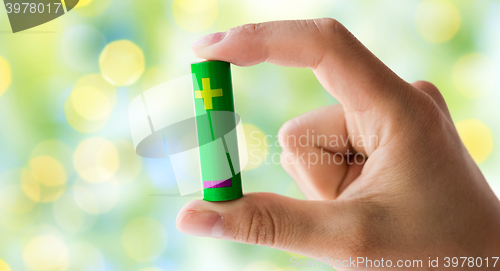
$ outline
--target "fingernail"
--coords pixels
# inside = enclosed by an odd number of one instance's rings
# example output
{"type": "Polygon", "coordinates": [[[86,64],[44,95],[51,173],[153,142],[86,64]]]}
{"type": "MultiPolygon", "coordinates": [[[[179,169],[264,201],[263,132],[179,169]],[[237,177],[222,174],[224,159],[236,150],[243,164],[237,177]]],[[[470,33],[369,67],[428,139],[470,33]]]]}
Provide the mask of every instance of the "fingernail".
{"type": "Polygon", "coordinates": [[[219,32],[211,34],[210,34],[203,37],[193,42],[191,45],[193,49],[200,49],[214,44],[217,43],[223,39],[225,35],[225,32],[219,32]]]}
{"type": "Polygon", "coordinates": [[[217,238],[222,236],[224,228],[224,222],[223,217],[219,214],[215,212],[211,211],[192,211],[185,216],[180,223],[180,230],[185,233],[191,235],[203,237],[213,237],[217,238]]]}

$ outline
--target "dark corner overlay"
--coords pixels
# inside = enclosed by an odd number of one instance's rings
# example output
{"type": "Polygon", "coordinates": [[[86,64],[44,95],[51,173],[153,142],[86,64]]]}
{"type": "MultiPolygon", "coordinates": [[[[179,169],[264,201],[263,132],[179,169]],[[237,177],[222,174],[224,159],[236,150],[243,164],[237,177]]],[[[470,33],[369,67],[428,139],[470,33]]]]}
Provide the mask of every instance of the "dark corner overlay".
{"type": "Polygon", "coordinates": [[[11,26],[13,34],[14,33],[26,30],[53,20],[65,14],[64,3],[68,12],[74,8],[78,4],[79,0],[4,0],[4,3],[11,26]]]}

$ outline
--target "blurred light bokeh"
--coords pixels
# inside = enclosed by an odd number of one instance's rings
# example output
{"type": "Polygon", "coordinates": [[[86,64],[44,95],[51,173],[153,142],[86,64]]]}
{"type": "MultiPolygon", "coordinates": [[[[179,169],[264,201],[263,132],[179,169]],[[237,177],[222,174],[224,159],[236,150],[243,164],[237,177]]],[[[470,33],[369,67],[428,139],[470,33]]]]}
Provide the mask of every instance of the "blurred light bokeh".
{"type": "MultiPolygon", "coordinates": [[[[49,271],[54,270],[127,270],[150,271],[173,270],[257,270],[261,271],[308,270],[290,267],[290,257],[302,257],[272,249],[184,235],[175,230],[175,219],[180,207],[195,197],[155,196],[161,194],[175,195],[177,189],[169,159],[143,159],[136,155],[131,141],[126,109],[130,100],[153,86],[189,73],[191,62],[196,61],[191,52],[190,43],[203,35],[243,24],[273,20],[333,17],[342,22],[371,50],[406,81],[427,80],[437,85],[443,93],[463,141],[496,193],[500,195],[500,6],[497,0],[459,1],[443,0],[374,1],[364,0],[248,0],[81,0],[77,8],[58,19],[18,34],[9,34],[10,26],[3,4],[0,12],[0,271],[15,270],[49,271]]],[[[284,121],[313,109],[336,102],[319,84],[310,70],[279,67],[267,64],[251,67],[233,67],[235,106],[245,125],[245,133],[256,131],[255,136],[276,135],[284,121]]],[[[292,179],[278,165],[270,163],[252,164],[243,173],[244,192],[267,191],[303,199],[292,179]]],[[[272,139],[269,147],[257,147],[255,152],[261,158],[281,151],[272,139]]]]}

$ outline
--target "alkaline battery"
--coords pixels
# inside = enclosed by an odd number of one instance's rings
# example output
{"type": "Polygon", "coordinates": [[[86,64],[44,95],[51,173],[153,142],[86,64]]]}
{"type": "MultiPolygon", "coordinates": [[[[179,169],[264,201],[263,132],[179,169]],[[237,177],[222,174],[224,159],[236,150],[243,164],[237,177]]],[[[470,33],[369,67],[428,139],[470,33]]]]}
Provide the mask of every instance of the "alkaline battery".
{"type": "Polygon", "coordinates": [[[242,197],[241,171],[239,161],[236,127],[239,120],[235,114],[231,76],[230,63],[221,61],[203,61],[191,64],[192,71],[197,133],[200,156],[201,174],[203,186],[203,199],[207,201],[224,201],[236,199],[242,197]]]}

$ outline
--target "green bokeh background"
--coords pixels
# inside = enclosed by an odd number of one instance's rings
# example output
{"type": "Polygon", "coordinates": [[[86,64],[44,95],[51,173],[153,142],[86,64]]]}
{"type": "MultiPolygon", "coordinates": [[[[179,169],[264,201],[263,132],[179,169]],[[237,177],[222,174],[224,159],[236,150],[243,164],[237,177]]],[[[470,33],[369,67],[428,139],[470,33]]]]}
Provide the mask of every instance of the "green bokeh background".
{"type": "MultiPolygon", "coordinates": [[[[290,268],[290,257],[302,257],[272,249],[184,235],[175,229],[175,219],[180,208],[195,197],[155,196],[175,192],[175,181],[168,159],[140,159],[130,153],[131,139],[128,123],[127,107],[130,100],[156,84],[190,73],[190,63],[196,61],[191,52],[190,43],[203,35],[243,24],[273,20],[332,17],[342,22],[376,55],[406,81],[428,80],[440,88],[448,104],[455,123],[474,118],[487,126],[493,140],[489,155],[479,165],[495,192],[500,195],[500,42],[500,1],[487,0],[427,1],[448,3],[458,11],[460,23],[458,30],[449,40],[437,43],[424,38],[418,27],[422,22],[416,14],[423,4],[420,0],[397,1],[341,0],[286,1],[196,0],[95,0],[47,24],[13,35],[4,8],[0,7],[0,56],[9,62],[13,82],[0,98],[0,177],[0,195],[3,188],[21,181],[15,172],[28,166],[34,150],[47,140],[56,140],[61,148],[51,151],[66,168],[67,179],[60,198],[47,202],[35,202],[27,212],[15,213],[2,209],[8,199],[0,200],[0,258],[13,270],[39,270],[29,268],[29,243],[38,236],[56,236],[62,243],[62,254],[67,253],[67,268],[53,270],[330,270],[326,268],[290,268]],[[100,72],[98,58],[107,43],[123,39],[130,40],[142,49],[145,57],[146,71],[135,84],[116,88],[117,101],[104,127],[92,133],[80,133],[67,122],[64,106],[77,80],[86,75],[100,72]],[[119,152],[119,167],[116,173],[117,179],[133,176],[132,180],[118,181],[119,196],[111,208],[98,214],[90,214],[74,202],[75,185],[105,194],[94,194],[98,202],[107,198],[106,190],[81,180],[73,165],[74,152],[83,140],[96,137],[103,138],[116,145],[119,152]],[[480,97],[472,98],[460,91],[453,79],[452,72],[461,58],[472,53],[480,53],[492,64],[489,71],[496,80],[489,91],[480,97]],[[58,202],[62,198],[72,202],[75,210],[65,209],[69,204],[58,202]],[[66,211],[65,215],[61,222],[61,208],[66,211]],[[132,168],[139,169],[130,175],[132,168]]],[[[236,67],[232,68],[235,108],[243,122],[253,124],[269,135],[276,135],[282,124],[289,119],[316,108],[336,102],[317,81],[310,70],[261,64],[251,67],[236,67]]],[[[303,199],[292,180],[278,164],[268,163],[243,173],[244,192],[267,191],[303,199]]],[[[272,146],[269,150],[271,154],[280,152],[280,147],[272,146]]],[[[483,134],[479,134],[476,141],[482,141],[483,134]]]]}

